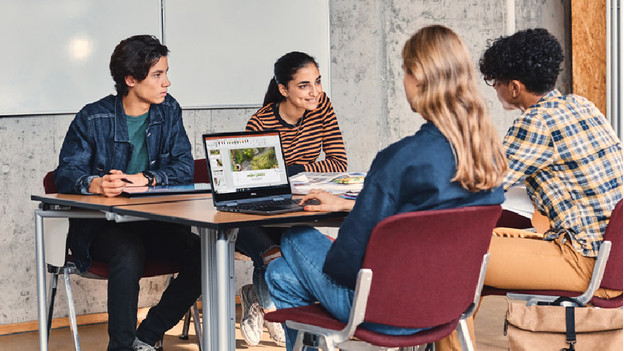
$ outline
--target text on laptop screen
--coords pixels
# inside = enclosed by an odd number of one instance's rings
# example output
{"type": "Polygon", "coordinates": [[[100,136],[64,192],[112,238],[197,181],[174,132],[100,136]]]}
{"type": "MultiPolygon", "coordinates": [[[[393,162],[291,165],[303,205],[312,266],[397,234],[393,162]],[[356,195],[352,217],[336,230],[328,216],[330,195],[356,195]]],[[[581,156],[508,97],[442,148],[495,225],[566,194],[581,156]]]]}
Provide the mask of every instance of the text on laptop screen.
{"type": "Polygon", "coordinates": [[[208,137],[204,139],[208,160],[210,164],[213,187],[215,193],[230,193],[247,191],[251,188],[281,186],[288,183],[286,167],[283,161],[282,151],[278,132],[260,135],[247,135],[221,136],[212,138],[208,137]]]}

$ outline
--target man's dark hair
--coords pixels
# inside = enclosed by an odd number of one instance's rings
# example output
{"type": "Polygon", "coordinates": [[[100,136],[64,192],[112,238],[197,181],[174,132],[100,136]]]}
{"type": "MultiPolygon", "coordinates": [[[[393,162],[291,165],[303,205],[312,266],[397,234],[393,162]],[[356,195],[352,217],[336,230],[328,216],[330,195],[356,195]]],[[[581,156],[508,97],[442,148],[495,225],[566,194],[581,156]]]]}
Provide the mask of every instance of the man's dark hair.
{"type": "Polygon", "coordinates": [[[169,51],[166,46],[161,44],[159,40],[155,37],[150,35],[137,35],[123,40],[117,45],[112,54],[109,66],[111,74],[115,83],[116,92],[120,96],[126,96],[129,90],[125,82],[125,76],[131,76],[140,81],[144,80],[147,76],[151,67],[163,56],[167,56],[169,51]]]}
{"type": "Polygon", "coordinates": [[[504,81],[517,80],[523,83],[528,91],[538,94],[542,94],[553,90],[558,76],[561,71],[560,66],[564,58],[561,47],[556,38],[543,28],[537,28],[520,31],[510,36],[498,38],[487,48],[479,62],[480,70],[486,80],[495,80],[504,81]]]}

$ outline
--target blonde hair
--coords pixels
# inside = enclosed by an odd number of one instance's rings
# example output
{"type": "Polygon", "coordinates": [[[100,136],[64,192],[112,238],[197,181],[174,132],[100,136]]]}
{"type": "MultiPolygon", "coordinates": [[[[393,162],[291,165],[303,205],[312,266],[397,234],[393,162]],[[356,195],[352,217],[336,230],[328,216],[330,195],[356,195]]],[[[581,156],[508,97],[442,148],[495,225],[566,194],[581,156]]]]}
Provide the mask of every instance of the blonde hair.
{"type": "Polygon", "coordinates": [[[507,163],[500,139],[492,124],[488,108],[477,88],[474,68],[467,49],[455,32],[443,26],[434,25],[420,29],[405,44],[402,54],[405,74],[412,74],[416,81],[415,92],[409,102],[413,110],[419,113],[428,121],[433,122],[450,143],[455,153],[457,171],[452,181],[457,181],[466,189],[472,192],[491,189],[501,184],[507,167],[507,163]]]}

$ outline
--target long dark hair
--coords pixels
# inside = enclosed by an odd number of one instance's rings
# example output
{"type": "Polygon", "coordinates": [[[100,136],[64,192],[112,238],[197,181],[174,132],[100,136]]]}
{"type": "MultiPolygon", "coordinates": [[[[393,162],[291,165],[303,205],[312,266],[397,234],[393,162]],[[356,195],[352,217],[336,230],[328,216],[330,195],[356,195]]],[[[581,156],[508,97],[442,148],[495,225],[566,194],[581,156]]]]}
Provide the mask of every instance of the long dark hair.
{"type": "Polygon", "coordinates": [[[314,58],[306,53],[293,51],[284,55],[277,60],[274,65],[274,75],[271,79],[264,98],[263,107],[271,103],[275,103],[283,101],[286,98],[279,92],[278,85],[280,84],[287,86],[289,82],[293,79],[293,75],[300,69],[311,63],[313,63],[318,69],[318,65],[314,58]]]}

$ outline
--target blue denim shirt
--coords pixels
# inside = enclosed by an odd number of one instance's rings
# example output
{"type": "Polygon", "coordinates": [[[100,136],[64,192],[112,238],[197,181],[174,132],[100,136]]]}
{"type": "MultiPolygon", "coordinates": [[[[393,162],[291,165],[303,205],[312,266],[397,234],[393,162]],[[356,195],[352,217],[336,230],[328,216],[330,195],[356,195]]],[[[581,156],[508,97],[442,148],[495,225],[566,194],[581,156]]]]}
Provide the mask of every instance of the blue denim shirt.
{"type": "MultiPolygon", "coordinates": [[[[54,173],[55,183],[60,193],[88,194],[89,183],[96,177],[104,175],[97,168],[106,170],[115,169],[125,172],[132,154],[133,148],[129,141],[126,119],[121,97],[110,95],[98,101],[87,105],[75,116],[66,135],[59,157],[59,164],[54,173]]],[[[163,103],[151,105],[149,113],[149,125],[146,132],[146,138],[149,157],[149,168],[159,185],[192,183],[194,169],[190,143],[183,125],[180,106],[174,98],[167,94],[163,103]]]]}
{"type": "MultiPolygon", "coordinates": [[[[60,193],[88,194],[90,182],[96,177],[105,175],[98,168],[105,170],[116,169],[125,172],[131,157],[133,148],[129,141],[126,119],[121,97],[110,95],[96,102],[86,105],[76,116],[70,125],[61,149],[58,166],[54,173],[55,183],[60,193]]],[[[191,145],[183,125],[181,109],[174,97],[167,95],[163,103],[150,105],[149,125],[146,131],[146,141],[148,150],[149,168],[159,185],[193,183],[194,163],[191,152],[191,145]]],[[[92,261],[88,251],[102,219],[71,219],[68,240],[77,268],[84,273],[90,266],[92,261]]]]}
{"type": "Polygon", "coordinates": [[[391,145],[378,153],[367,174],[362,191],[359,194],[353,208],[340,227],[337,238],[332,245],[326,257],[323,271],[341,284],[354,288],[357,275],[362,263],[371,232],[380,221],[392,215],[405,212],[475,206],[500,204],[505,200],[502,187],[496,187],[490,191],[470,192],[451,180],[456,175],[456,161],[451,145],[445,137],[432,122],[426,122],[415,135],[403,139],[391,145]]]}

